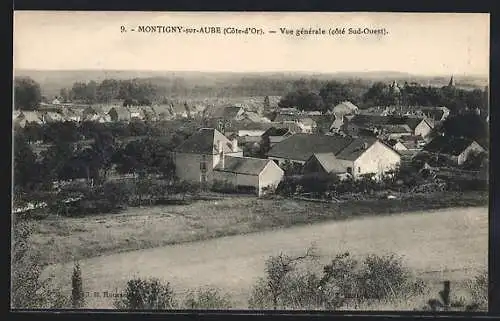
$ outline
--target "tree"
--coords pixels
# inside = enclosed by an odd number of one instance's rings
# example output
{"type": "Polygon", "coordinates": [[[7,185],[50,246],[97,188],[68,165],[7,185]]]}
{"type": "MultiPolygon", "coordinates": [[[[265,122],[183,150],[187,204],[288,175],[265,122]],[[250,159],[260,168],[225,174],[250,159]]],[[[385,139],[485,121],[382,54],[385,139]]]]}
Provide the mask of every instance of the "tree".
{"type": "Polygon", "coordinates": [[[177,306],[173,290],[168,282],[164,285],[158,278],[145,279],[135,278],[127,282],[127,286],[124,293],[124,297],[121,297],[115,301],[115,307],[120,309],[141,310],[161,310],[172,309],[177,306]]]}
{"type": "Polygon", "coordinates": [[[357,100],[354,95],[352,89],[348,86],[337,81],[330,81],[321,88],[319,92],[319,96],[321,97],[326,109],[330,109],[340,103],[344,101],[350,101],[357,104],[357,100]]]}
{"type": "Polygon", "coordinates": [[[14,173],[14,188],[19,191],[31,190],[38,181],[39,183],[39,176],[38,165],[36,161],[36,156],[33,152],[24,135],[19,132],[15,132],[14,137],[14,161],[13,165],[14,173]]]}
{"type": "Polygon", "coordinates": [[[284,108],[295,107],[300,110],[309,111],[322,111],[324,108],[323,100],[321,98],[317,93],[311,91],[306,88],[301,88],[299,89],[288,93],[278,102],[279,107],[284,108]]]}
{"type": "Polygon", "coordinates": [[[80,266],[78,262],[76,262],[74,266],[74,268],[72,278],[72,306],[74,309],[78,309],[84,307],[85,301],[84,296],[82,279],[80,266]]]}
{"type": "Polygon", "coordinates": [[[14,83],[14,108],[22,110],[35,110],[38,108],[42,98],[40,86],[37,82],[32,79],[28,77],[16,77],[14,83]]]}
{"type": "Polygon", "coordinates": [[[40,278],[44,267],[40,263],[40,258],[34,253],[30,243],[30,238],[32,234],[33,228],[32,224],[25,221],[21,221],[13,220],[12,237],[11,266],[11,288],[10,292],[11,302],[11,307],[15,309],[59,309],[69,307],[69,301],[57,290],[51,286],[51,278],[45,279],[40,278]]]}
{"type": "Polygon", "coordinates": [[[375,82],[362,97],[363,103],[368,106],[386,106],[395,105],[397,101],[395,96],[390,90],[388,85],[382,82],[375,82]]]}
{"type": "Polygon", "coordinates": [[[264,279],[260,279],[254,289],[249,302],[251,307],[265,307],[269,305],[275,310],[279,307],[285,305],[283,301],[287,294],[285,293],[289,290],[294,278],[293,272],[294,273],[298,264],[308,259],[313,259],[317,258],[314,252],[314,248],[308,248],[305,254],[300,256],[292,257],[283,253],[276,256],[272,256],[267,259],[265,268],[266,276],[264,279]]]}

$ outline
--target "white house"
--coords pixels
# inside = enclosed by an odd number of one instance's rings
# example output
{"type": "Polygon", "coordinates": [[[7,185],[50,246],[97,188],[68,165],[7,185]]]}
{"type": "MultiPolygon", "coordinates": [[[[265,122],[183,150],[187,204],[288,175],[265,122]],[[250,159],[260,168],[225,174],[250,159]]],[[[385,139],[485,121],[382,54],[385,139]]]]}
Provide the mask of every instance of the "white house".
{"type": "Polygon", "coordinates": [[[395,169],[401,163],[401,158],[399,154],[390,147],[375,138],[353,138],[338,136],[296,134],[273,146],[268,153],[268,158],[275,160],[278,164],[282,164],[287,161],[298,164],[302,164],[305,173],[318,172],[348,173],[354,177],[359,177],[360,175],[372,173],[379,177],[388,171],[395,169]]]}
{"type": "Polygon", "coordinates": [[[350,114],[357,114],[359,110],[357,106],[353,104],[349,101],[344,101],[335,106],[332,110],[333,114],[342,116],[350,114]]]}
{"type": "Polygon", "coordinates": [[[245,157],[224,156],[214,169],[213,174],[214,181],[222,182],[231,186],[236,190],[241,190],[250,191],[261,196],[266,188],[275,189],[284,176],[283,170],[274,162],[268,159],[264,159],[245,157]]]}
{"type": "Polygon", "coordinates": [[[213,181],[213,170],[219,163],[222,156],[243,156],[243,151],[239,147],[236,139],[230,140],[217,130],[213,128],[201,128],[196,133],[191,136],[175,149],[174,158],[176,174],[179,179],[194,183],[208,183],[213,181]]]}
{"type": "Polygon", "coordinates": [[[467,161],[468,157],[473,153],[486,152],[486,149],[477,142],[473,140],[464,138],[460,138],[445,136],[439,136],[435,138],[424,147],[422,151],[424,153],[432,155],[440,155],[448,158],[453,164],[460,165],[467,161]]]}

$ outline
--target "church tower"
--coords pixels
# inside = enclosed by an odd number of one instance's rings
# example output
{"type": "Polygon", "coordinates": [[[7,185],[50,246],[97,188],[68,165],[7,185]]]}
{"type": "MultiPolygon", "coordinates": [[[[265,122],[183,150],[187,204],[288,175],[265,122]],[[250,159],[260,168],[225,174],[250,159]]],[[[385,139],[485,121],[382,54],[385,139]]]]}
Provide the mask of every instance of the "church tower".
{"type": "Polygon", "coordinates": [[[455,83],[453,75],[452,75],[449,82],[448,87],[454,87],[455,85],[455,83]]]}

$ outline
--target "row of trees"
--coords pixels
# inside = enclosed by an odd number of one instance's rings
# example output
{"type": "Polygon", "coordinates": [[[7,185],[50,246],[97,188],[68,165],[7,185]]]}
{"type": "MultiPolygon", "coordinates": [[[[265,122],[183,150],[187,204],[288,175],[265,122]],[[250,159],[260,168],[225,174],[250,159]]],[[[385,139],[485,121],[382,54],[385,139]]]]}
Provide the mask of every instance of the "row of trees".
{"type": "Polygon", "coordinates": [[[119,143],[114,136],[107,132],[95,134],[93,141],[89,146],[83,146],[63,140],[57,141],[37,157],[21,132],[16,132],[14,146],[14,186],[17,191],[32,191],[42,187],[48,187],[53,181],[83,178],[94,184],[98,185],[106,181],[113,167],[118,173],[123,174],[131,173],[141,177],[153,174],[161,176],[171,180],[175,175],[173,162],[169,154],[176,145],[172,140],[148,137],[124,143],[119,143]]]}
{"type": "Polygon", "coordinates": [[[336,81],[328,81],[318,89],[313,89],[305,82],[299,82],[283,97],[279,103],[280,107],[296,107],[302,110],[313,110],[326,111],[343,101],[350,101],[362,108],[374,106],[388,106],[400,104],[414,106],[445,106],[454,112],[458,113],[468,108],[471,109],[479,108],[482,112],[487,112],[488,108],[488,93],[484,90],[477,89],[473,90],[464,90],[453,87],[438,87],[424,86],[414,83],[410,84],[406,83],[397,89],[386,83],[380,82],[376,82],[369,87],[360,82],[350,82],[344,83],[336,81]]]}
{"type": "MultiPolygon", "coordinates": [[[[89,104],[100,103],[108,103],[115,99],[123,100],[135,105],[150,105],[152,101],[160,99],[160,88],[148,81],[140,79],[122,80],[106,79],[99,83],[95,81],[83,82],[75,82],[71,88],[64,88],[59,91],[59,98],[64,102],[77,102],[89,104]]],[[[21,110],[36,110],[44,99],[48,102],[47,98],[42,96],[40,84],[28,77],[15,77],[14,82],[14,108],[21,110]]]]}
{"type": "Polygon", "coordinates": [[[154,137],[172,137],[173,142],[178,143],[188,135],[194,132],[200,125],[195,122],[171,121],[163,121],[152,123],[139,120],[134,120],[128,123],[101,123],[89,121],[85,121],[80,124],[68,121],[64,122],[54,122],[45,124],[31,123],[26,124],[23,128],[19,127],[15,129],[16,132],[22,133],[27,141],[31,143],[39,142],[48,143],[53,143],[61,140],[69,142],[77,142],[82,140],[89,139],[100,133],[109,133],[114,137],[118,139],[125,139],[129,137],[149,136],[154,137]]]}
{"type": "Polygon", "coordinates": [[[97,103],[108,103],[116,99],[132,101],[140,105],[150,105],[152,100],[156,99],[159,90],[157,86],[153,85],[151,82],[139,79],[124,80],[106,79],[99,83],[95,81],[83,82],[75,82],[70,89],[63,88],[60,92],[60,96],[63,101],[78,101],[90,104],[97,103]]]}

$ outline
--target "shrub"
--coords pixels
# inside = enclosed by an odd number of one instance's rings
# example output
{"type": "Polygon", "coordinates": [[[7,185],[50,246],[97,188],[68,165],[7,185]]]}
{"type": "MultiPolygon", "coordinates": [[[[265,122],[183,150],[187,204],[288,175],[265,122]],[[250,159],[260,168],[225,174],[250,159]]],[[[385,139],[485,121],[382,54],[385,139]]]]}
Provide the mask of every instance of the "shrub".
{"type": "Polygon", "coordinates": [[[30,238],[32,231],[32,227],[29,223],[23,222],[14,222],[12,240],[13,244],[11,262],[11,307],[15,309],[60,309],[70,307],[70,302],[60,291],[50,286],[50,279],[42,279],[41,274],[43,267],[40,263],[40,258],[33,254],[30,244],[30,238]]]}
{"type": "Polygon", "coordinates": [[[84,296],[82,280],[81,271],[80,267],[78,263],[75,263],[75,264],[72,277],[72,307],[76,309],[84,307],[85,302],[84,301],[84,296]]]}
{"type": "Polygon", "coordinates": [[[191,291],[187,294],[183,304],[186,309],[227,309],[231,308],[232,304],[230,298],[228,294],[222,294],[216,289],[200,289],[196,291],[191,291]]]}
{"type": "Polygon", "coordinates": [[[374,255],[370,255],[365,258],[361,269],[358,273],[360,296],[365,299],[374,299],[378,300],[405,295],[413,295],[413,288],[410,283],[411,275],[408,269],[403,266],[401,258],[394,255],[380,256],[374,255]]]}
{"type": "Polygon", "coordinates": [[[140,310],[150,309],[153,310],[161,310],[172,309],[176,307],[176,303],[173,291],[169,283],[164,284],[157,278],[146,279],[134,278],[136,279],[129,280],[123,296],[117,299],[114,303],[115,307],[119,309],[140,310]]]}
{"type": "Polygon", "coordinates": [[[270,308],[274,309],[283,308],[296,308],[298,303],[304,304],[303,297],[303,293],[298,293],[294,294],[291,292],[301,290],[301,285],[308,282],[314,283],[314,279],[311,275],[301,276],[296,268],[298,264],[314,257],[313,249],[308,249],[304,256],[292,257],[282,253],[276,256],[269,257],[265,266],[266,277],[258,280],[251,293],[249,301],[249,308],[262,309],[270,308]]]}
{"type": "Polygon", "coordinates": [[[488,297],[489,289],[488,284],[489,282],[488,278],[487,271],[484,271],[476,276],[473,280],[468,282],[468,291],[470,295],[471,299],[469,305],[468,303],[467,309],[473,311],[487,311],[488,307],[488,297]]]}

